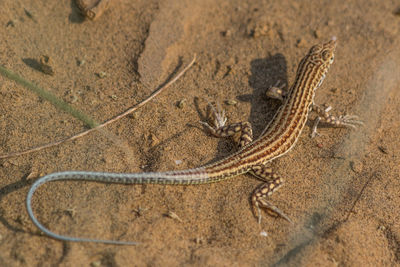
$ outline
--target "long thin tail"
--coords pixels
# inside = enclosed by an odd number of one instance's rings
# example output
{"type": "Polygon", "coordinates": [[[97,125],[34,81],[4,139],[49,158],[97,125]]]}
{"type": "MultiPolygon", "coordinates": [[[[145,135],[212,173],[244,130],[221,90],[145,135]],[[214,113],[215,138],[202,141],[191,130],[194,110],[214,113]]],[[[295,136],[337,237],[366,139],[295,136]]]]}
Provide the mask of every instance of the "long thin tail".
{"type": "Polygon", "coordinates": [[[181,171],[161,172],[135,173],[130,174],[122,173],[87,172],[83,171],[72,171],[53,173],[42,177],[35,181],[28,192],[26,202],[28,214],[35,225],[44,233],[52,238],[65,241],[80,242],[89,242],[122,245],[136,245],[140,243],[136,242],[94,239],[71,237],[57,234],[51,231],[41,224],[35,216],[32,209],[32,198],[36,190],[42,185],[48,182],[63,180],[83,180],[109,183],[132,184],[154,183],[159,184],[174,184],[178,185],[187,184],[196,184],[212,182],[212,179],[209,178],[204,168],[196,168],[181,171]]]}

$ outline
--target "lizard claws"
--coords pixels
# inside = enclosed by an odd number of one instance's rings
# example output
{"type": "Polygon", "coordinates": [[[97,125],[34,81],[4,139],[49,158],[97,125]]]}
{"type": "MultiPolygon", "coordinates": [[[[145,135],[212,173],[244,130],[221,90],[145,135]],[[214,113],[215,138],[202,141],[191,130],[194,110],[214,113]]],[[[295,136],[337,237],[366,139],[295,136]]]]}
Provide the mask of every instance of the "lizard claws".
{"type": "Polygon", "coordinates": [[[362,121],[358,119],[360,118],[356,115],[340,115],[338,119],[338,124],[341,125],[348,127],[350,127],[354,129],[359,125],[363,125],[365,123],[362,121]]]}
{"type": "Polygon", "coordinates": [[[227,119],[225,112],[221,107],[219,103],[218,102],[215,106],[208,102],[208,119],[211,120],[211,124],[205,121],[200,121],[201,124],[207,128],[212,132],[214,132],[219,129],[225,126],[227,119]],[[211,110],[211,115],[210,113],[211,110]]]}

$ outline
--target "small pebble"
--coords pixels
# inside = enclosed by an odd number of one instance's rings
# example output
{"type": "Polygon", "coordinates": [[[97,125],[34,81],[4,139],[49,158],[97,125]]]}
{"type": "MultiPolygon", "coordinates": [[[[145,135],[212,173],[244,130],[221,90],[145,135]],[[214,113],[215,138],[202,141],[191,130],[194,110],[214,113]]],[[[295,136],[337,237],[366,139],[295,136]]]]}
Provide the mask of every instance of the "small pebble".
{"type": "Polygon", "coordinates": [[[54,71],[52,67],[51,68],[52,61],[50,57],[46,55],[42,55],[39,60],[40,64],[40,68],[43,73],[50,75],[54,75],[54,71]]]}
{"type": "Polygon", "coordinates": [[[178,165],[182,164],[183,161],[181,160],[175,160],[175,164],[178,165]]]}
{"type": "Polygon", "coordinates": [[[13,20],[9,20],[6,25],[6,27],[10,27],[8,26],[12,27],[15,27],[15,21],[13,20]]]}
{"type": "Polygon", "coordinates": [[[144,213],[149,209],[147,208],[143,208],[139,206],[137,209],[133,209],[133,210],[139,217],[144,215],[144,213]]]}
{"type": "Polygon", "coordinates": [[[179,216],[175,213],[171,211],[167,211],[169,212],[165,215],[173,219],[175,219],[179,221],[179,222],[183,222],[182,221],[179,216]]]}
{"type": "Polygon", "coordinates": [[[101,266],[101,261],[93,261],[95,262],[91,262],[90,265],[92,267],[97,267],[101,266]]]}
{"type": "Polygon", "coordinates": [[[77,102],[78,98],[75,94],[73,96],[72,94],[71,103],[73,103],[77,102]]]}
{"type": "Polygon", "coordinates": [[[228,30],[221,32],[221,35],[225,37],[230,37],[232,35],[232,31],[231,30],[228,30]]]}
{"type": "Polygon", "coordinates": [[[27,180],[39,177],[39,173],[35,167],[32,167],[30,172],[26,177],[27,180]]]}
{"type": "Polygon", "coordinates": [[[181,109],[184,108],[185,104],[186,106],[186,99],[183,99],[179,101],[178,100],[177,107],[181,109]]]}
{"type": "Polygon", "coordinates": [[[77,59],[76,62],[77,62],[77,66],[79,66],[79,67],[84,65],[86,63],[85,59],[80,60],[82,59],[77,59]]]}
{"type": "Polygon", "coordinates": [[[105,10],[107,10],[110,5],[111,0],[95,0],[97,1],[89,0],[75,0],[75,2],[78,8],[82,14],[86,17],[91,20],[95,20],[103,14],[105,10]]]}
{"type": "Polygon", "coordinates": [[[378,147],[378,148],[382,153],[387,154],[389,153],[387,147],[386,147],[382,145],[381,145],[379,146],[378,147]]]}
{"type": "Polygon", "coordinates": [[[228,99],[230,100],[226,100],[225,103],[228,105],[236,105],[237,103],[237,101],[233,99],[228,99]]]}
{"type": "Polygon", "coordinates": [[[95,74],[100,78],[104,78],[107,77],[107,73],[102,71],[101,71],[98,73],[95,74]]]}
{"type": "Polygon", "coordinates": [[[31,19],[36,22],[35,18],[34,17],[31,12],[30,12],[26,9],[24,7],[24,11],[27,16],[31,19]]]}
{"type": "Polygon", "coordinates": [[[265,231],[261,231],[260,234],[261,236],[266,237],[268,236],[268,233],[265,231]]]}
{"type": "Polygon", "coordinates": [[[138,117],[138,112],[134,112],[130,114],[129,117],[133,119],[139,118],[138,117]]]}
{"type": "Polygon", "coordinates": [[[267,35],[267,34],[269,30],[269,29],[268,25],[258,25],[253,29],[252,34],[252,36],[253,38],[257,38],[261,36],[267,35]]]}
{"type": "Polygon", "coordinates": [[[150,147],[152,147],[158,145],[160,142],[158,138],[157,139],[156,135],[152,134],[150,134],[149,139],[150,143],[150,147]]]}
{"type": "Polygon", "coordinates": [[[148,164],[144,164],[139,167],[143,170],[147,168],[148,168],[149,165],[148,164]]]}
{"type": "Polygon", "coordinates": [[[75,216],[76,212],[76,208],[74,207],[72,208],[70,208],[65,210],[66,214],[68,214],[68,216],[73,217],[75,216]]]}
{"type": "Polygon", "coordinates": [[[251,24],[247,25],[246,33],[249,37],[253,38],[257,38],[262,36],[269,35],[271,38],[272,32],[271,27],[267,24],[269,23],[264,23],[260,24],[258,23],[254,25],[255,24],[249,23],[251,24]]]}
{"type": "Polygon", "coordinates": [[[199,245],[203,243],[203,241],[201,237],[196,237],[194,240],[195,243],[199,245]]]}

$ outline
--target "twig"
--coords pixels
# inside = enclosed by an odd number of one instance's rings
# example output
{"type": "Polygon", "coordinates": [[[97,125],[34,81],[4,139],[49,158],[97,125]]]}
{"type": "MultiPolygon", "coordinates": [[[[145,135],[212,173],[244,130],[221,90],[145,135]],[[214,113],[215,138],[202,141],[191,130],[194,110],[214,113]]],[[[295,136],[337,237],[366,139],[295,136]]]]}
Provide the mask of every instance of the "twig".
{"type": "Polygon", "coordinates": [[[38,151],[64,143],[68,141],[71,141],[84,136],[107,125],[120,119],[133,112],[151,100],[164,90],[177,81],[194,63],[196,59],[196,55],[194,55],[193,60],[179,73],[171,80],[153,92],[151,95],[141,102],[130,108],[124,112],[116,116],[97,126],[70,137],[53,142],[43,145],[42,145],[22,151],[16,152],[0,155],[0,159],[10,158],[27,154],[38,151]]]}

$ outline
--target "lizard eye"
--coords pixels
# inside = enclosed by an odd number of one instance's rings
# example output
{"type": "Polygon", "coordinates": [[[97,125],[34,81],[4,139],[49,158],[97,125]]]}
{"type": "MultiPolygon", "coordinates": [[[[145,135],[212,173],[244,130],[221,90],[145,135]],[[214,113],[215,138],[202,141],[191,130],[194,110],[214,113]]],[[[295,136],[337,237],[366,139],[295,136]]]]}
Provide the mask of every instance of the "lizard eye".
{"type": "Polygon", "coordinates": [[[326,50],[324,52],[323,50],[321,57],[322,55],[322,59],[325,61],[327,61],[332,58],[332,56],[330,52],[331,51],[326,50]]]}

